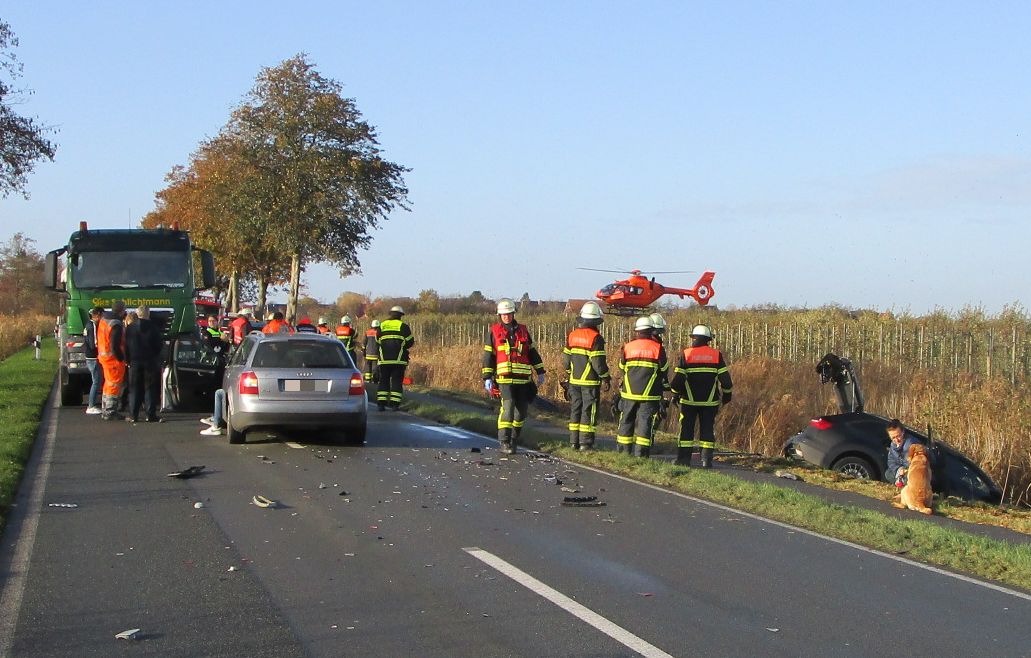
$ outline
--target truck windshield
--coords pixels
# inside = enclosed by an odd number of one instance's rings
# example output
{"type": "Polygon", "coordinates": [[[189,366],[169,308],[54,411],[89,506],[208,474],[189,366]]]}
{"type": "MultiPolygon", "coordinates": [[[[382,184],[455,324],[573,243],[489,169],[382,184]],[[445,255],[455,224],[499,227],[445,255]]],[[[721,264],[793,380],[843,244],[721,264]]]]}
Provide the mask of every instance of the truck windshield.
{"type": "Polygon", "coordinates": [[[78,252],[72,259],[70,269],[74,285],[78,288],[150,288],[159,287],[184,288],[191,275],[192,264],[189,252],[179,251],[154,251],[78,252]]]}

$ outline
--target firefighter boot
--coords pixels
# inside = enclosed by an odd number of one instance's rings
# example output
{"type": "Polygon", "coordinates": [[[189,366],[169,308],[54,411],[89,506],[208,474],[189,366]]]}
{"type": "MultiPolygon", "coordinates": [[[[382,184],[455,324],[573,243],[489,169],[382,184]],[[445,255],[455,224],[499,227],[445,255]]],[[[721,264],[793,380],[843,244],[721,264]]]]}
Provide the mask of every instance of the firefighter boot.
{"type": "Polygon", "coordinates": [[[512,438],[510,430],[499,430],[498,437],[501,452],[505,454],[516,454],[515,445],[512,438]]]}
{"type": "Polygon", "coordinates": [[[688,447],[678,447],[677,455],[675,463],[678,465],[690,467],[691,466],[692,452],[692,448],[688,447]]]}
{"type": "Polygon", "coordinates": [[[575,450],[579,449],[580,445],[580,435],[579,431],[570,431],[569,442],[570,447],[575,450]]]}
{"type": "Polygon", "coordinates": [[[617,443],[617,454],[627,453],[631,451],[629,445],[621,443],[617,443]]]}
{"type": "Polygon", "coordinates": [[[712,463],[713,459],[714,449],[710,448],[701,448],[701,464],[702,468],[712,468],[712,463]]]}
{"type": "Polygon", "coordinates": [[[650,447],[645,445],[636,444],[634,448],[634,456],[642,458],[648,458],[650,454],[650,447]]]}

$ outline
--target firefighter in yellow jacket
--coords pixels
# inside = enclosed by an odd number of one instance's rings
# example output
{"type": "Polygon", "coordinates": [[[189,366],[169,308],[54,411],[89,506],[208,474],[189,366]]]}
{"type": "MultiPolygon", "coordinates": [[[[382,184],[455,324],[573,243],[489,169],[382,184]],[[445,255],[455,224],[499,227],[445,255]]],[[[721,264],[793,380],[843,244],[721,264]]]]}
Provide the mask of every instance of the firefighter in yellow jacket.
{"type": "Polygon", "coordinates": [[[401,306],[392,306],[389,312],[388,318],[380,323],[377,335],[378,355],[377,366],[380,374],[377,395],[378,410],[383,411],[388,408],[397,411],[403,399],[403,381],[409,358],[409,351],[415,342],[409,325],[401,320],[404,312],[401,306]]]}
{"type": "Polygon", "coordinates": [[[526,418],[529,405],[535,396],[537,387],[544,383],[545,371],[541,357],[532,343],[532,339],[526,326],[518,323],[515,318],[515,303],[510,299],[501,299],[497,304],[497,312],[500,321],[489,326],[484,342],[484,355],[482,361],[482,374],[485,389],[490,393],[496,380],[501,396],[501,407],[497,421],[498,437],[503,453],[512,454],[516,453],[518,439],[526,418]],[[536,371],[536,386],[532,380],[536,371]]]}
{"type": "Polygon", "coordinates": [[[696,325],[692,331],[692,346],[683,351],[671,383],[672,390],[681,398],[681,426],[676,464],[691,466],[692,444],[700,449],[700,460],[702,468],[711,468],[715,444],[714,426],[717,413],[721,405],[729,404],[732,397],[732,382],[730,374],[721,352],[709,345],[712,338],[711,329],[706,325],[696,325]],[[699,426],[699,441],[693,442],[696,420],[699,426]]]}
{"type": "Polygon", "coordinates": [[[669,390],[667,357],[663,345],[654,339],[651,319],[646,316],[637,319],[634,326],[636,338],[622,346],[620,368],[624,372],[620,392],[620,418],[617,430],[617,452],[632,452],[635,456],[648,457],[653,443],[654,420],[659,411],[664,393],[669,390]]]}
{"type": "Polygon", "coordinates": [[[588,450],[593,448],[596,430],[596,420],[601,386],[607,391],[610,386],[610,375],[607,364],[605,342],[599,331],[604,316],[597,302],[589,301],[584,304],[579,315],[578,327],[569,333],[563,353],[562,362],[568,381],[568,392],[570,404],[570,419],[568,425],[570,436],[570,445],[573,449],[588,450]]]}

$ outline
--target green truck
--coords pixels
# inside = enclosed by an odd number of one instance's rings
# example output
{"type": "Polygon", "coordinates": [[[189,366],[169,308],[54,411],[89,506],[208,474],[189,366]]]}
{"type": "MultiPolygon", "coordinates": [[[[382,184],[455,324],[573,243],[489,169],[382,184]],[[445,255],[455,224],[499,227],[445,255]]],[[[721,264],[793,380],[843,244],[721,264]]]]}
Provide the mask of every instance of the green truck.
{"type": "Polygon", "coordinates": [[[145,304],[151,308],[151,320],[161,327],[165,336],[163,391],[164,407],[171,408],[209,404],[214,390],[220,385],[220,363],[198,331],[195,303],[196,292],[215,285],[214,261],[211,252],[193,247],[188,234],[177,227],[153,229],[88,229],[86,222],[81,222],[78,231],[72,233],[66,245],[47,254],[45,262],[44,286],[64,293],[63,311],[57,329],[60,352],[60,399],[63,406],[81,405],[91,383],[84,353],[84,330],[91,308],[99,306],[109,310],[115,301],[122,300],[128,310],[145,304]],[[195,282],[195,261],[200,264],[201,282],[195,282]]]}

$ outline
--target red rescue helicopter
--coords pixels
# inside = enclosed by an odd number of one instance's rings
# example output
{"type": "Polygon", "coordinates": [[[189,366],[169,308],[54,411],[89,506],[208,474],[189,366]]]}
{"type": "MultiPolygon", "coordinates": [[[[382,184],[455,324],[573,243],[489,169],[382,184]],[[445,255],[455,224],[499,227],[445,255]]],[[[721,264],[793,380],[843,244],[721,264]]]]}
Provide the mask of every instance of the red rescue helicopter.
{"type": "Polygon", "coordinates": [[[624,271],[618,270],[597,270],[590,268],[579,268],[584,270],[629,273],[629,278],[616,281],[605,286],[596,293],[596,297],[607,305],[606,311],[618,315],[633,315],[641,313],[660,297],[669,294],[678,295],[682,300],[685,296],[689,296],[702,306],[707,305],[715,293],[711,284],[716,272],[705,271],[693,288],[683,288],[667,287],[657,283],[654,276],[649,277],[645,275],[685,273],[683,272],[643,272],[639,270],[624,271]]]}

